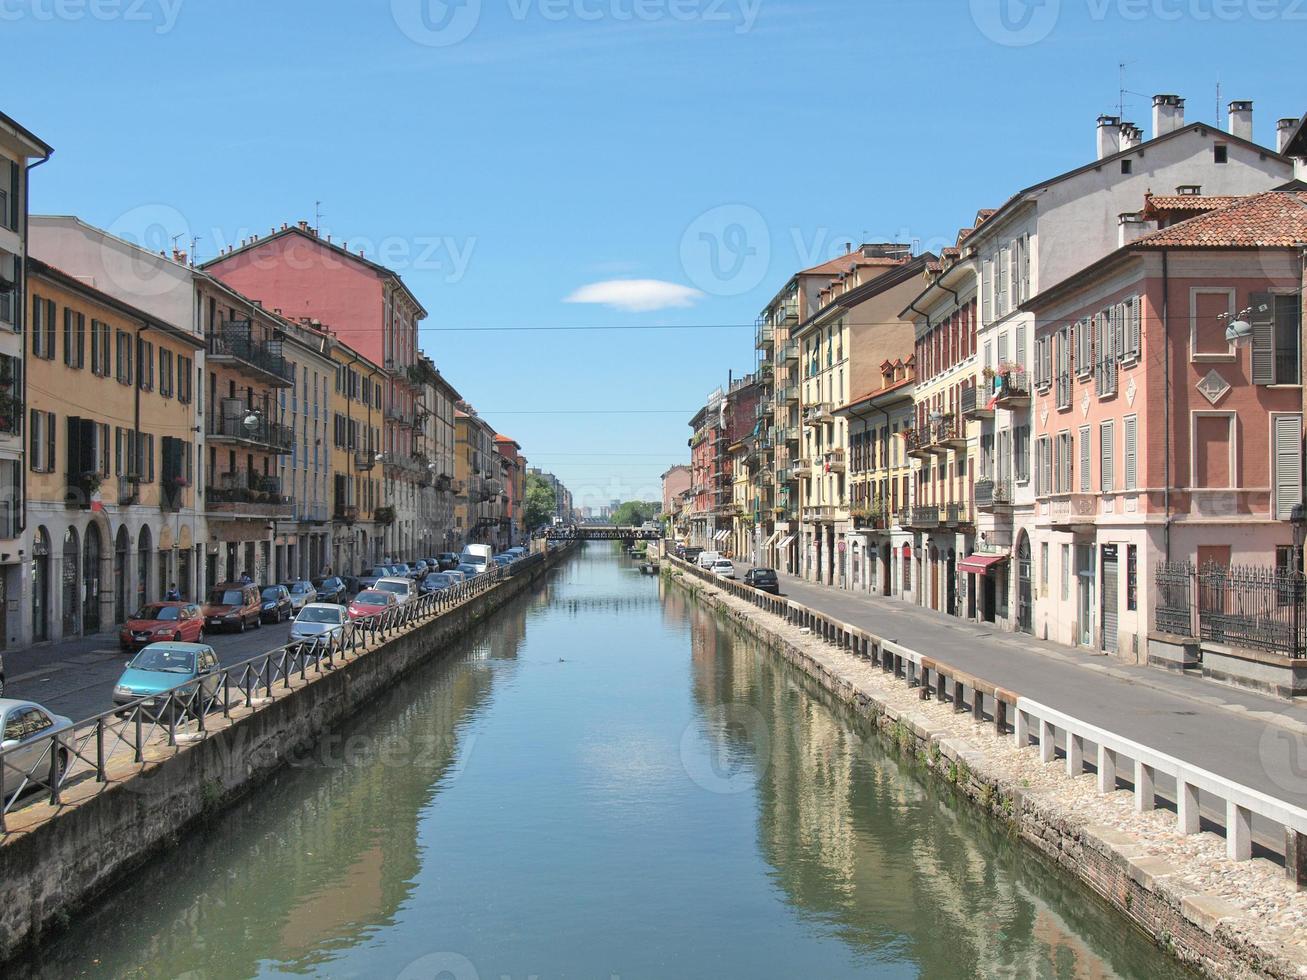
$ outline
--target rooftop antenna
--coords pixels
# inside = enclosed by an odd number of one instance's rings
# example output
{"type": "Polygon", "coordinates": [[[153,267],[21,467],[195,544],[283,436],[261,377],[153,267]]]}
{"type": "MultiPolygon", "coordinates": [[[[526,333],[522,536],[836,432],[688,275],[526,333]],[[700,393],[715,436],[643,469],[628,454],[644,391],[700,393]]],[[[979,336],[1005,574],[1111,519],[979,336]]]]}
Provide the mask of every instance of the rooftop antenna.
{"type": "Polygon", "coordinates": [[[1216,95],[1214,121],[1215,125],[1218,130],[1222,128],[1220,123],[1221,117],[1221,83],[1218,75],[1216,86],[1216,95]]]}
{"type": "Polygon", "coordinates": [[[202,236],[192,236],[190,243],[190,255],[192,264],[196,264],[197,260],[197,244],[201,237],[202,236]]]}
{"type": "Polygon", "coordinates": [[[319,200],[315,202],[315,224],[314,229],[316,234],[320,234],[320,223],[322,214],[321,207],[322,202],[319,200]]]}

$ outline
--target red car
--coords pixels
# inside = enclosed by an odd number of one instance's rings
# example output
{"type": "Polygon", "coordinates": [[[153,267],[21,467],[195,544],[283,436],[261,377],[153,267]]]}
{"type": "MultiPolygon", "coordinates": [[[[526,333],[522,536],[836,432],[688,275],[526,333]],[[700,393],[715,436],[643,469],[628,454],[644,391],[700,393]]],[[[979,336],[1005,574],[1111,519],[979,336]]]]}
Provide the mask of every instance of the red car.
{"type": "Polygon", "coordinates": [[[347,611],[350,618],[354,619],[374,615],[382,612],[387,608],[398,604],[397,596],[393,593],[374,589],[369,589],[358,593],[348,606],[347,611]]]}
{"type": "Polygon", "coordinates": [[[200,607],[193,603],[177,601],[149,603],[134,614],[120,629],[120,647],[124,650],[135,650],[153,642],[174,641],[197,643],[202,642],[204,620],[200,607]]]}

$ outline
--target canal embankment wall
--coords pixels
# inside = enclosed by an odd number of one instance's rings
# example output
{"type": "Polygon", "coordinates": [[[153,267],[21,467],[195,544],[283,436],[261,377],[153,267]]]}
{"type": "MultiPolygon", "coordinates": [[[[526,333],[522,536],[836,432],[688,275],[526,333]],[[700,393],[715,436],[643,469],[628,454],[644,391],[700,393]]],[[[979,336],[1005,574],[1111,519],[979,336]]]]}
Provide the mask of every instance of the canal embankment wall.
{"type": "Polygon", "coordinates": [[[1301,977],[1307,970],[1301,932],[1307,921],[1307,895],[1279,863],[1233,851],[1249,846],[1246,818],[1251,809],[1273,813],[1288,826],[1287,860],[1291,873],[1302,855],[1293,853],[1302,828],[1291,828],[1300,814],[1274,809],[1274,802],[1239,796],[1237,788],[1204,783],[1203,774],[1178,768],[1173,772],[1181,802],[1175,811],[1154,803],[1156,774],[1171,772],[1167,758],[1036,707],[1016,693],[950,669],[944,653],[929,656],[821,615],[787,599],[758,594],[736,583],[720,581],[673,557],[663,560],[664,576],[794,666],[871,723],[885,740],[916,762],[929,777],[940,779],[1090,890],[1177,959],[1212,977],[1301,977]],[[1205,821],[1200,833],[1198,797],[1184,791],[1188,785],[1221,790],[1229,802],[1229,829],[1222,837],[1205,821]]]}
{"type": "Polygon", "coordinates": [[[417,666],[446,654],[453,643],[517,596],[534,590],[573,550],[565,547],[546,556],[544,560],[424,622],[416,623],[335,662],[331,669],[290,678],[251,705],[233,706],[229,717],[212,716],[202,737],[169,746],[155,739],[141,763],[128,757],[112,765],[107,782],[86,781],[67,787],[58,806],[40,802],[11,813],[0,851],[0,964],[69,923],[79,910],[140,866],[225,809],[374,698],[398,684],[417,666]]]}

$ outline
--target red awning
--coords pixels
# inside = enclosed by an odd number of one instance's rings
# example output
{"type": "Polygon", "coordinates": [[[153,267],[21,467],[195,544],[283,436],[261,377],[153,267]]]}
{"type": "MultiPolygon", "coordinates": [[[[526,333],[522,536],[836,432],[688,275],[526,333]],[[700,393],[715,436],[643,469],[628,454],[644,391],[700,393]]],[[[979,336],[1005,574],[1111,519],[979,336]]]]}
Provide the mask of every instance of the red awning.
{"type": "Polygon", "coordinates": [[[987,574],[994,566],[1007,561],[1009,557],[1007,554],[974,554],[960,561],[957,566],[959,571],[982,575],[987,574]]]}

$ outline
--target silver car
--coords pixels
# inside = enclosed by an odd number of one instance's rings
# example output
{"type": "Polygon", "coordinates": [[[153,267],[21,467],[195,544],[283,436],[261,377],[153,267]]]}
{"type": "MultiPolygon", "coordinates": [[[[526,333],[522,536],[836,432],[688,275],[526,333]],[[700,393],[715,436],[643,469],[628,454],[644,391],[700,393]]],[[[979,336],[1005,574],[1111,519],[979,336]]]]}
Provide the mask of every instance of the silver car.
{"type": "Polygon", "coordinates": [[[70,719],[55,714],[36,703],[12,699],[0,699],[0,753],[4,754],[0,766],[0,799],[6,799],[19,789],[27,773],[31,772],[43,784],[49,781],[51,751],[56,751],[59,776],[66,772],[72,753],[72,723],[70,719]]]}
{"type": "Polygon", "coordinates": [[[292,643],[305,642],[326,641],[328,637],[333,635],[339,640],[349,620],[346,608],[342,605],[326,603],[308,603],[299,613],[291,627],[289,639],[292,643]]]}
{"type": "Polygon", "coordinates": [[[378,580],[373,588],[377,590],[389,592],[396,595],[399,604],[404,604],[412,600],[417,594],[413,583],[410,579],[399,577],[386,577],[378,580]]]}

